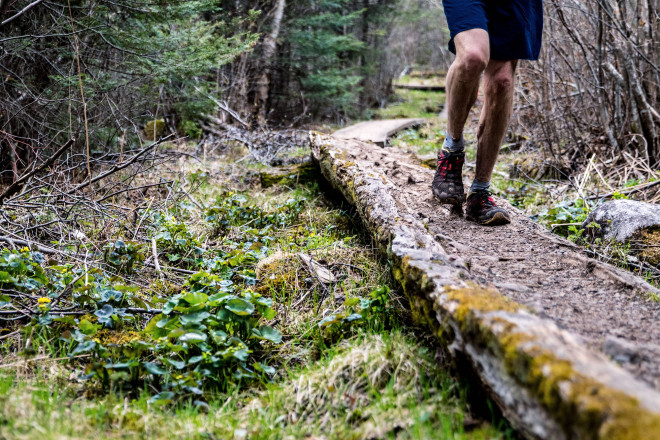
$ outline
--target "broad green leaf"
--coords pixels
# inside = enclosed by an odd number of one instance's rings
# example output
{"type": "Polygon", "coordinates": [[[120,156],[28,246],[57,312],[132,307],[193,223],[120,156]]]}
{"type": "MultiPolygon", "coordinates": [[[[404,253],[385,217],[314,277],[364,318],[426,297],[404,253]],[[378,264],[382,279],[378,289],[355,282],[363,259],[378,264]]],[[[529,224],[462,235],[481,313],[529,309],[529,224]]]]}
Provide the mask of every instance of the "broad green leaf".
{"type": "Polygon", "coordinates": [[[191,313],[180,316],[180,321],[182,325],[194,324],[198,324],[212,315],[206,311],[199,311],[197,312],[191,313]]]}
{"type": "Polygon", "coordinates": [[[344,302],[344,306],[347,307],[352,307],[360,303],[360,298],[349,298],[344,302]]]}
{"type": "Polygon", "coordinates": [[[114,313],[114,309],[111,305],[107,304],[105,304],[101,309],[97,310],[94,314],[99,318],[108,318],[114,313]]]}
{"type": "Polygon", "coordinates": [[[3,282],[8,282],[13,283],[17,281],[14,277],[11,276],[8,272],[4,271],[0,271],[0,283],[3,282]]]}
{"type": "Polygon", "coordinates": [[[91,340],[87,340],[79,344],[78,345],[72,353],[71,356],[76,355],[82,353],[86,353],[92,351],[93,351],[96,346],[96,342],[91,340]]]}
{"type": "Polygon", "coordinates": [[[59,316],[61,317],[53,318],[53,321],[67,324],[72,326],[76,326],[76,321],[74,317],[70,316],[59,316]]]}
{"type": "Polygon", "coordinates": [[[208,297],[209,296],[202,292],[189,292],[184,295],[183,298],[185,301],[192,305],[196,305],[204,302],[207,301],[208,297]]]}
{"type": "Polygon", "coordinates": [[[277,344],[281,343],[282,339],[281,333],[273,327],[264,325],[256,329],[252,329],[253,335],[259,339],[266,340],[270,341],[277,344]]]}
{"type": "Polygon", "coordinates": [[[204,357],[201,355],[197,355],[199,356],[194,356],[189,359],[188,362],[190,365],[198,363],[203,360],[204,357]]]}
{"type": "Polygon", "coordinates": [[[105,368],[110,369],[126,369],[132,367],[138,366],[140,361],[134,360],[131,361],[115,363],[110,363],[105,365],[105,368]]]}
{"type": "Polygon", "coordinates": [[[233,357],[243,362],[247,361],[247,360],[249,356],[249,352],[245,349],[241,349],[233,353],[233,357]]]}
{"type": "Polygon", "coordinates": [[[242,316],[251,315],[254,311],[254,305],[247,301],[241,298],[236,298],[227,302],[225,306],[227,309],[236,314],[242,316]]]}
{"type": "Polygon", "coordinates": [[[144,365],[145,369],[150,373],[156,375],[160,375],[167,374],[167,370],[164,369],[156,363],[152,362],[145,362],[144,365]]]}
{"type": "Polygon", "coordinates": [[[252,365],[255,370],[263,372],[269,375],[271,375],[275,374],[277,370],[273,367],[260,362],[256,362],[252,364],[252,365]]]}
{"type": "Polygon", "coordinates": [[[95,334],[99,327],[99,326],[92,323],[86,319],[82,319],[79,323],[78,325],[78,329],[84,334],[90,336],[95,334]]]}
{"type": "Polygon", "coordinates": [[[269,308],[261,311],[262,315],[265,320],[270,320],[274,318],[277,314],[278,313],[274,310],[269,308]]]}
{"type": "Polygon", "coordinates": [[[344,318],[345,323],[346,322],[350,322],[363,319],[363,317],[362,315],[357,313],[354,313],[344,318]]]}
{"type": "Polygon", "coordinates": [[[321,320],[318,324],[319,327],[323,328],[335,323],[339,323],[339,317],[336,315],[329,315],[321,320]]]}
{"type": "Polygon", "coordinates": [[[160,406],[167,405],[171,404],[175,396],[175,393],[170,391],[165,391],[155,395],[149,399],[149,403],[160,406]]]}
{"type": "Polygon", "coordinates": [[[179,370],[183,369],[185,367],[186,363],[185,361],[176,360],[167,358],[163,358],[162,361],[169,364],[175,368],[179,370]]]}
{"type": "Polygon", "coordinates": [[[112,301],[121,301],[123,294],[120,292],[115,290],[109,289],[104,291],[101,294],[101,301],[105,302],[112,301]]]}
{"type": "Polygon", "coordinates": [[[188,332],[183,335],[179,337],[179,341],[182,342],[191,343],[193,344],[201,342],[205,342],[207,339],[207,335],[203,333],[194,331],[192,332],[188,332]]]}

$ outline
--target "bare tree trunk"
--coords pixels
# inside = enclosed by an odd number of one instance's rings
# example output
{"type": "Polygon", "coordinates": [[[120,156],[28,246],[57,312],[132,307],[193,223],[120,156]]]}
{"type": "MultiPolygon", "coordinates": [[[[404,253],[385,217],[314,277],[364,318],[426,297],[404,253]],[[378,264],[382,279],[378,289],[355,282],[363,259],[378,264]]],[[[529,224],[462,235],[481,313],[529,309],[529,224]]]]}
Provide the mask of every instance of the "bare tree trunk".
{"type": "Polygon", "coordinates": [[[266,122],[267,116],[267,107],[269,94],[270,74],[273,60],[277,46],[277,40],[279,36],[281,23],[283,18],[286,0],[276,0],[270,33],[266,35],[262,44],[263,50],[262,62],[263,68],[261,75],[257,83],[257,91],[259,102],[258,123],[263,126],[266,122]]]}

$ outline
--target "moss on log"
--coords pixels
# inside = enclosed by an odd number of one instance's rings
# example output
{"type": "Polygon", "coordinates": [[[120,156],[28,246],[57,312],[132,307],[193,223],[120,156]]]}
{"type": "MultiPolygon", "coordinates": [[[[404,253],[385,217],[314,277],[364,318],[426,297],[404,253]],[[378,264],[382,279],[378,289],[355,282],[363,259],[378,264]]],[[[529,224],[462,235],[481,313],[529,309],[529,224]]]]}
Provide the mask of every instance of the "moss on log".
{"type": "Polygon", "coordinates": [[[315,180],[318,172],[316,167],[312,161],[307,161],[299,164],[276,167],[270,167],[260,172],[260,183],[263,188],[267,188],[276,185],[293,185],[299,183],[306,183],[315,180]]]}

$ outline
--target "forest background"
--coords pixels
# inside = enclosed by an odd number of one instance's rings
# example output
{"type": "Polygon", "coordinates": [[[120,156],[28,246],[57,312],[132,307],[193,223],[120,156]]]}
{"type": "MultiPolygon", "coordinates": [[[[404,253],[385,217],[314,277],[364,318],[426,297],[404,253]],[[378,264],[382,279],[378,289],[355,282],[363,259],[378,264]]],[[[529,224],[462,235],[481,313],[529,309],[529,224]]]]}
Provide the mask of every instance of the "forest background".
{"type": "MultiPolygon", "coordinates": [[[[452,59],[446,48],[448,34],[439,0],[404,0],[198,1],[51,1],[4,0],[0,2],[1,86],[0,163],[5,181],[14,179],[38,157],[43,157],[45,148],[75,138],[74,151],[101,152],[135,141],[148,120],[163,119],[169,129],[199,139],[204,114],[214,114],[231,125],[288,127],[322,121],[342,125],[355,118],[370,117],[374,109],[386,105],[392,94],[392,80],[411,69],[446,69],[452,59]]],[[[660,158],[660,115],[657,108],[660,91],[658,0],[615,2],[606,0],[574,1],[547,0],[542,60],[521,65],[512,131],[526,135],[557,161],[587,160],[594,154],[623,161],[625,152],[654,165],[660,158]]]]}

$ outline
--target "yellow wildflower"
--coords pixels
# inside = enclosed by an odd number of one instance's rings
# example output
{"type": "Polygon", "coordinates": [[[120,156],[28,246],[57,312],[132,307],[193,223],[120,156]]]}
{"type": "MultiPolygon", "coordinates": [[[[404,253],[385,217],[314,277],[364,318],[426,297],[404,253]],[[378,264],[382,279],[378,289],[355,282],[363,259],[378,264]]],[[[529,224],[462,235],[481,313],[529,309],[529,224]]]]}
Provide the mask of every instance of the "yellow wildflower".
{"type": "Polygon", "coordinates": [[[46,297],[41,297],[38,299],[38,303],[40,304],[44,304],[51,303],[51,299],[46,297]]]}

